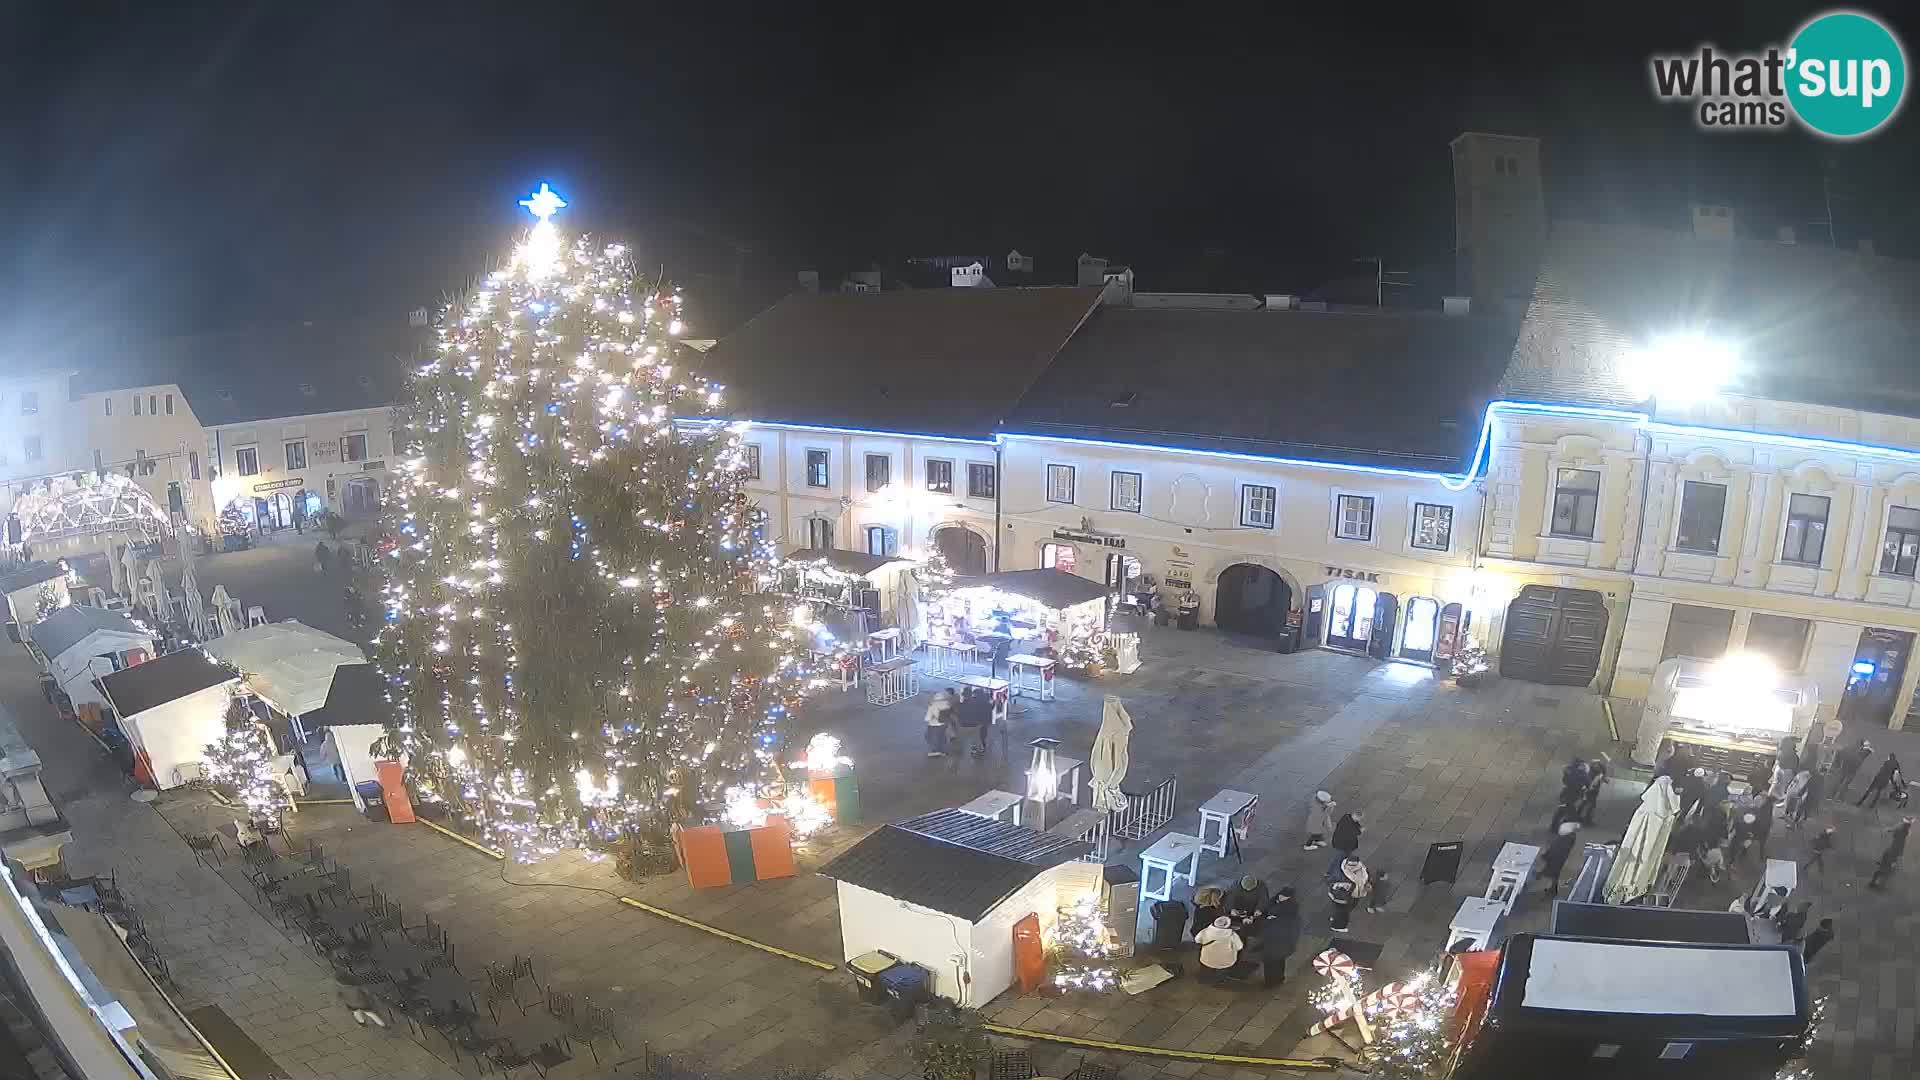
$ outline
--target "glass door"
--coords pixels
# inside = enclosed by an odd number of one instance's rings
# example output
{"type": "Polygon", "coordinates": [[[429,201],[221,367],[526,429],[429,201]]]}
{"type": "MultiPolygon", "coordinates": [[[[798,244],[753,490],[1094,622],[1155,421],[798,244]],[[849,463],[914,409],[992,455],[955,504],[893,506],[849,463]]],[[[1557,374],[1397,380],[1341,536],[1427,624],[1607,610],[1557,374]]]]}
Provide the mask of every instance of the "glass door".
{"type": "Polygon", "coordinates": [[[1334,588],[1328,627],[1327,645],[1337,648],[1365,651],[1372,632],[1376,595],[1374,589],[1343,582],[1334,588]]]}
{"type": "Polygon", "coordinates": [[[1404,636],[1400,653],[1401,658],[1427,663],[1433,663],[1438,630],[1439,608],[1436,600],[1425,597],[1413,597],[1408,600],[1405,616],[1404,636]]]}

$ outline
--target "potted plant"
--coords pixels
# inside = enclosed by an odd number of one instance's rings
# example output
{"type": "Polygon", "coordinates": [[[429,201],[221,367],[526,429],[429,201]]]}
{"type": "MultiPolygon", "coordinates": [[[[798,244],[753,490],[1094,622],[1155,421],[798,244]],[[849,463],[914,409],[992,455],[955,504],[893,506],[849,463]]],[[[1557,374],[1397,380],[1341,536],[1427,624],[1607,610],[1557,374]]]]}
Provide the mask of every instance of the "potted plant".
{"type": "Polygon", "coordinates": [[[960,1008],[942,1001],[934,1001],[926,1007],[924,1018],[918,1026],[911,1047],[912,1059],[920,1066],[925,1080],[974,1080],[991,1047],[976,1012],[960,1008]]]}

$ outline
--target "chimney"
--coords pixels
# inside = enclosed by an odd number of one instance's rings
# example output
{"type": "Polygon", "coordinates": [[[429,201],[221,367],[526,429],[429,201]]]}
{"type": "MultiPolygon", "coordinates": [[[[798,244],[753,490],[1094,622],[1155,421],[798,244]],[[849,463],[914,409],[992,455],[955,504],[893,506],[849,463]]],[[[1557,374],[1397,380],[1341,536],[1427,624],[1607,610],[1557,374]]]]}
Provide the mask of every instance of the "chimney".
{"type": "Polygon", "coordinates": [[[1084,253],[1077,257],[1077,285],[1082,286],[1101,286],[1105,283],[1108,260],[1084,253]]]}
{"type": "Polygon", "coordinates": [[[1471,298],[1463,296],[1446,296],[1442,298],[1443,314],[1450,316],[1464,316],[1470,314],[1471,298]]]}
{"type": "Polygon", "coordinates": [[[1868,256],[1872,256],[1876,254],[1876,249],[1874,241],[1871,237],[1860,237],[1857,242],[1857,247],[1860,254],[1868,256]]]}
{"type": "Polygon", "coordinates": [[[1296,297],[1290,294],[1268,294],[1265,298],[1265,309],[1271,311],[1287,311],[1292,309],[1296,297]]]}
{"type": "Polygon", "coordinates": [[[412,310],[409,314],[408,321],[409,327],[425,327],[429,325],[429,312],[424,306],[412,310]]]}
{"type": "Polygon", "coordinates": [[[1777,231],[1777,239],[1780,244],[1791,246],[1796,244],[1796,236],[1794,226],[1780,226],[1777,231]]]}
{"type": "Polygon", "coordinates": [[[1103,291],[1101,299],[1103,304],[1127,305],[1131,303],[1134,290],[1134,274],[1131,268],[1126,266],[1114,266],[1107,269],[1102,278],[1103,291]]]}
{"type": "Polygon", "coordinates": [[[800,270],[797,275],[798,288],[802,291],[817,294],[820,290],[820,273],[816,270],[800,270]]]}
{"type": "Polygon", "coordinates": [[[1735,234],[1735,212],[1733,208],[1721,205],[1701,204],[1693,204],[1692,209],[1692,230],[1695,237],[1711,237],[1731,239],[1735,234]]]}

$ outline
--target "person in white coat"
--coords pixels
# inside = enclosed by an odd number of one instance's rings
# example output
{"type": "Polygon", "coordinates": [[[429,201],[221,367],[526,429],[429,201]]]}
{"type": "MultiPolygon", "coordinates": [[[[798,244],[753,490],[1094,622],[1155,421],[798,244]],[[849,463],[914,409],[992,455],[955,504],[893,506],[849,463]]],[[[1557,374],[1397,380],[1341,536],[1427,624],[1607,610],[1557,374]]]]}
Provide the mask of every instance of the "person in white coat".
{"type": "Polygon", "coordinates": [[[949,744],[950,728],[954,718],[955,698],[951,690],[942,689],[931,696],[925,715],[925,738],[928,757],[944,757],[949,744]]]}
{"type": "Polygon", "coordinates": [[[1201,980],[1214,983],[1234,974],[1244,943],[1239,934],[1232,929],[1232,921],[1228,916],[1222,915],[1215,919],[1212,925],[1202,930],[1195,940],[1200,947],[1201,980]]]}
{"type": "Polygon", "coordinates": [[[1301,850],[1312,851],[1324,846],[1334,829],[1337,811],[1337,803],[1329,792],[1321,790],[1315,792],[1307,813],[1306,825],[1307,839],[1301,850]]]}

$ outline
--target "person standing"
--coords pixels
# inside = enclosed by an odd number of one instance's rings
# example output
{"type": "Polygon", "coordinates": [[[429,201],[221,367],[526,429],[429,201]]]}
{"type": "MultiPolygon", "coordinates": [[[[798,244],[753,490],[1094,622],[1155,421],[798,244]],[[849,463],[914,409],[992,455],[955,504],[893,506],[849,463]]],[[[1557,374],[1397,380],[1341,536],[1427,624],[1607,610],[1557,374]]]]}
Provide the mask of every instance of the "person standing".
{"type": "Polygon", "coordinates": [[[1194,897],[1194,910],[1190,930],[1196,939],[1223,914],[1223,893],[1219,888],[1208,887],[1197,890],[1194,897]]]}
{"type": "Polygon", "coordinates": [[[1264,984],[1270,989],[1285,983],[1285,962],[1296,949],[1301,935],[1300,914],[1292,886],[1283,886],[1268,906],[1262,925],[1260,943],[1262,955],[1264,984]]]}
{"type": "Polygon", "coordinates": [[[1348,855],[1353,855],[1360,845],[1363,829],[1364,814],[1358,810],[1343,815],[1334,826],[1332,837],[1332,847],[1348,855]]]}
{"type": "Polygon", "coordinates": [[[1603,752],[1594,761],[1590,762],[1590,778],[1580,803],[1579,819],[1582,825],[1591,826],[1601,792],[1610,777],[1610,756],[1603,752]]]}
{"type": "Polygon", "coordinates": [[[1809,772],[1807,781],[1800,798],[1789,811],[1788,820],[1789,827],[1796,828],[1805,821],[1813,808],[1823,801],[1825,796],[1827,775],[1821,772],[1809,772]]]}
{"type": "Polygon", "coordinates": [[[330,574],[331,568],[331,553],[324,542],[317,542],[314,553],[316,573],[324,578],[330,574]]]}
{"type": "Polygon", "coordinates": [[[1843,797],[1855,775],[1872,755],[1874,751],[1869,741],[1863,737],[1854,746],[1839,752],[1835,759],[1834,768],[1837,774],[1829,790],[1834,796],[1843,797]]]}
{"type": "Polygon", "coordinates": [[[1221,914],[1195,938],[1200,948],[1199,959],[1202,966],[1200,977],[1203,982],[1213,983],[1237,974],[1240,954],[1244,947],[1243,939],[1231,927],[1231,919],[1221,914]]]}
{"type": "Polygon", "coordinates": [[[942,757],[946,754],[954,697],[950,690],[942,689],[931,696],[925,715],[925,737],[928,757],[942,757]]]}
{"type": "Polygon", "coordinates": [[[1834,920],[1830,918],[1822,918],[1815,930],[1807,935],[1802,946],[1803,962],[1809,964],[1827,945],[1834,938],[1834,920]]]}
{"type": "Polygon", "coordinates": [[[1856,806],[1866,806],[1870,797],[1875,808],[1882,795],[1893,782],[1895,777],[1900,771],[1900,764],[1896,755],[1889,753],[1875,774],[1872,780],[1857,802],[1856,806]]]}
{"type": "Polygon", "coordinates": [[[1347,854],[1334,860],[1328,870],[1328,893],[1331,904],[1330,927],[1338,932],[1349,928],[1352,911],[1357,902],[1365,898],[1370,890],[1370,875],[1363,861],[1355,854],[1347,854]]]}
{"type": "Polygon", "coordinates": [[[1810,849],[1811,853],[1803,868],[1809,872],[1822,866],[1827,853],[1832,850],[1836,842],[1836,829],[1832,826],[1828,826],[1811,841],[1810,849]]]}
{"type": "Polygon", "coordinates": [[[1896,868],[1904,853],[1904,849],[1912,824],[1913,818],[1905,818],[1890,831],[1887,846],[1877,861],[1875,869],[1868,882],[1868,888],[1877,890],[1883,886],[1896,868]]]}
{"type": "Polygon", "coordinates": [[[1546,896],[1557,896],[1564,867],[1577,842],[1580,823],[1576,820],[1562,823],[1557,833],[1544,852],[1543,876],[1547,878],[1546,896]]]}
{"type": "Polygon", "coordinates": [[[1774,821],[1774,800],[1772,795],[1762,797],[1754,813],[1756,818],[1753,838],[1757,851],[1760,867],[1764,873],[1771,832],[1774,821]]]}
{"type": "Polygon", "coordinates": [[[1259,922],[1269,899],[1268,889],[1257,876],[1247,875],[1225,893],[1222,902],[1224,913],[1228,915],[1237,929],[1244,929],[1259,922]]]}
{"type": "Polygon", "coordinates": [[[1333,831],[1337,804],[1332,795],[1323,789],[1315,792],[1307,814],[1306,829],[1308,836],[1301,850],[1310,851],[1325,846],[1328,837],[1333,831]]]}
{"type": "Polygon", "coordinates": [[[1790,824],[1797,809],[1803,799],[1813,774],[1810,770],[1803,769],[1795,772],[1782,790],[1781,801],[1784,819],[1790,824]]]}

